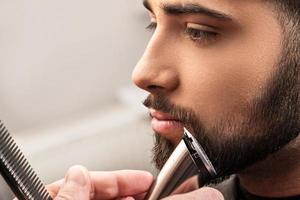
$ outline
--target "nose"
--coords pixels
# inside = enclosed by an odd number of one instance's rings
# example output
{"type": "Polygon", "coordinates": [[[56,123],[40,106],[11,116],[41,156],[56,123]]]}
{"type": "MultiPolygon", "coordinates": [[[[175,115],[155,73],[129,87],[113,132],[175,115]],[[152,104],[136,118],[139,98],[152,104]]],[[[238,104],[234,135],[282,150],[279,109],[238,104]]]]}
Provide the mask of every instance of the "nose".
{"type": "Polygon", "coordinates": [[[167,45],[172,43],[166,41],[161,37],[157,36],[153,36],[148,45],[142,57],[136,66],[132,74],[132,79],[135,84],[142,89],[147,91],[153,94],[164,94],[169,93],[173,91],[178,87],[179,83],[179,79],[178,72],[176,66],[176,55],[174,55],[172,49],[171,45],[167,45]]]}

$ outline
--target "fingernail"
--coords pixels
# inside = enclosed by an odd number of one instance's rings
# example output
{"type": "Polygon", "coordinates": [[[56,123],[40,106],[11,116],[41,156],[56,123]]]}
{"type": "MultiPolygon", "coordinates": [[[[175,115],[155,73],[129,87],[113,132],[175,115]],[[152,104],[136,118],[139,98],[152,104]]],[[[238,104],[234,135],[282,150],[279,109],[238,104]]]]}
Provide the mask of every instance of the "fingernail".
{"type": "Polygon", "coordinates": [[[86,172],[85,168],[84,168],[80,166],[73,166],[75,167],[71,167],[68,171],[65,180],[66,184],[69,183],[74,183],[78,185],[79,186],[86,186],[88,181],[87,180],[86,172]]]}

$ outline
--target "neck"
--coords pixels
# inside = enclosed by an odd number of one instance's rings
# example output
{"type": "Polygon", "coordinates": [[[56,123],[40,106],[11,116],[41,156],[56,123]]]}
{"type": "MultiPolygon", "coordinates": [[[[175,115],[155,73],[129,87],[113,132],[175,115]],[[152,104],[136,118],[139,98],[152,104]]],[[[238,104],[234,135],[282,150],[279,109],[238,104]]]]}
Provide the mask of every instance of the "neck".
{"type": "Polygon", "coordinates": [[[300,136],[291,143],[279,151],[270,156],[264,160],[258,163],[243,171],[242,173],[238,174],[239,179],[242,186],[244,188],[249,192],[254,195],[266,197],[284,197],[295,196],[300,194],[300,136]]]}

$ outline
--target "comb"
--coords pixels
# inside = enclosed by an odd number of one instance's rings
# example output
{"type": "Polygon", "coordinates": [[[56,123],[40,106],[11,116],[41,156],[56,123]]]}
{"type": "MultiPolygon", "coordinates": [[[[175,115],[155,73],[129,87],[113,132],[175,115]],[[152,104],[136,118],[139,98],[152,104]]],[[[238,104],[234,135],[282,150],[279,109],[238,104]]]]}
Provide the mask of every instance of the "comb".
{"type": "Polygon", "coordinates": [[[16,196],[20,200],[52,200],[51,196],[47,191],[45,187],[36,174],[28,162],[19,148],[2,122],[0,120],[0,172],[6,182],[16,196]]]}

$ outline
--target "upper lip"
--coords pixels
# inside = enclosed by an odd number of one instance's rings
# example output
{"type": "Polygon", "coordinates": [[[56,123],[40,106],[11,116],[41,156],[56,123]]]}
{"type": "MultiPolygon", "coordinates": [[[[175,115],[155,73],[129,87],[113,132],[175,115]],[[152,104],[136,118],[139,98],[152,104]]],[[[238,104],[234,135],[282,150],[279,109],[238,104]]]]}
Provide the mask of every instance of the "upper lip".
{"type": "Polygon", "coordinates": [[[165,113],[155,110],[151,108],[150,110],[149,108],[150,114],[150,116],[157,119],[157,120],[166,121],[180,121],[171,115],[167,113],[165,113]]]}

